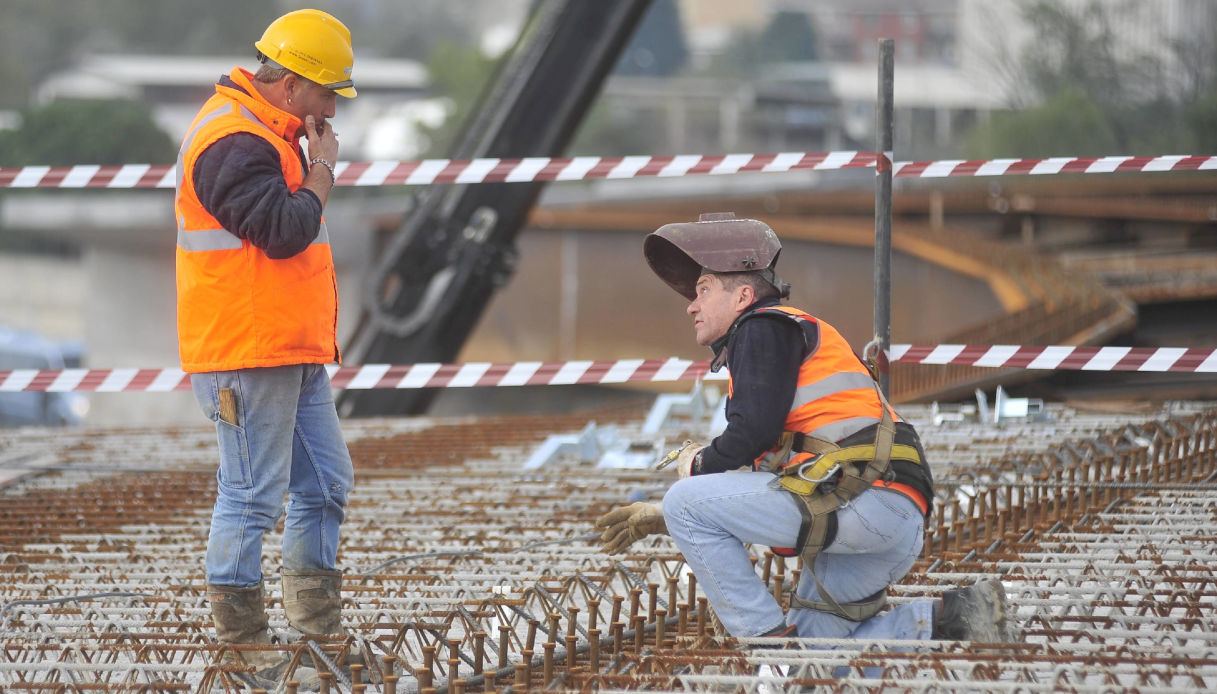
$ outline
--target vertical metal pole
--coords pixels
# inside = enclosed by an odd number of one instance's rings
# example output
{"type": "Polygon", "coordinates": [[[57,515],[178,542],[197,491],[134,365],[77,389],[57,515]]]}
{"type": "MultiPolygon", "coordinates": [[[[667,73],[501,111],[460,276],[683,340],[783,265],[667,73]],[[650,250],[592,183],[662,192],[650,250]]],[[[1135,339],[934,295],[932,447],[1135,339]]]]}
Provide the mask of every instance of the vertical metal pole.
{"type": "Polygon", "coordinates": [[[886,358],[891,342],[891,245],[892,199],[893,121],[894,39],[879,39],[879,72],[876,114],[876,150],[878,154],[876,177],[874,264],[874,337],[879,351],[878,358],[879,385],[885,396],[890,396],[890,376],[886,358]]]}

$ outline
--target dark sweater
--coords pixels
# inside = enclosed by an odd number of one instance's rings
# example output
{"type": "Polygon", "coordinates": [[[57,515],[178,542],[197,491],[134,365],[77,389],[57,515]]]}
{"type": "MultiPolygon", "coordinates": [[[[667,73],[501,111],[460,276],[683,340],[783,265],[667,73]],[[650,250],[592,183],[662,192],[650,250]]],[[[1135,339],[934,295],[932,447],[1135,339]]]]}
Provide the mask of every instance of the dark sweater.
{"type": "MultiPolygon", "coordinates": [[[[246,239],[273,259],[289,258],[305,250],[318,235],[323,210],[320,200],[312,191],[302,188],[293,193],[287,188],[277,150],[262,137],[249,133],[235,133],[219,139],[198,156],[193,170],[194,188],[201,205],[227,230],[242,239],[246,239]]],[[[225,76],[220,83],[235,90],[242,88],[225,76]]],[[[307,169],[301,152],[301,167],[307,169]]]]}
{"type": "MultiPolygon", "coordinates": [[[[819,335],[816,329],[805,331],[794,321],[770,312],[748,315],[756,309],[781,304],[776,300],[765,300],[753,304],[738,318],[726,335],[710,346],[715,354],[714,365],[725,364],[731,372],[733,392],[726,405],[727,428],[705,448],[695,474],[717,473],[752,465],[754,459],[777,444],[795,395],[799,370],[808,353],[818,347],[819,335]]],[[[899,421],[896,425],[896,442],[917,447],[923,461],[922,466],[894,460],[892,466],[894,480],[915,487],[929,502],[933,496],[932,474],[915,428],[899,421]]],[[[844,447],[869,443],[875,440],[876,426],[871,425],[837,442],[844,447]]]]}
{"type": "MultiPolygon", "coordinates": [[[[699,474],[719,472],[751,465],[753,460],[774,445],[780,437],[797,388],[798,371],[806,354],[803,331],[792,320],[761,315],[738,321],[727,334],[712,346],[718,363],[726,349],[726,365],[731,372],[733,392],[726,405],[727,428],[702,452],[699,474]]],[[[754,303],[745,313],[764,306],[778,305],[776,299],[754,303]]]]}

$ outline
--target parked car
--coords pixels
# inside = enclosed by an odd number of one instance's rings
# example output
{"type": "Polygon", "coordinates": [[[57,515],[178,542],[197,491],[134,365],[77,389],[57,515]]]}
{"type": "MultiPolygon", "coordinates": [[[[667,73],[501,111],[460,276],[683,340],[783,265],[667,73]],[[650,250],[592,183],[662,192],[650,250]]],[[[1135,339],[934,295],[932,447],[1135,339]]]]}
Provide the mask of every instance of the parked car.
{"type": "MultiPolygon", "coordinates": [[[[0,426],[63,426],[83,423],[90,404],[82,393],[70,392],[19,391],[15,392],[0,392],[0,426]]],[[[83,350],[77,342],[60,343],[30,332],[18,331],[0,325],[0,370],[32,369],[47,370],[79,367],[83,350]]]]}

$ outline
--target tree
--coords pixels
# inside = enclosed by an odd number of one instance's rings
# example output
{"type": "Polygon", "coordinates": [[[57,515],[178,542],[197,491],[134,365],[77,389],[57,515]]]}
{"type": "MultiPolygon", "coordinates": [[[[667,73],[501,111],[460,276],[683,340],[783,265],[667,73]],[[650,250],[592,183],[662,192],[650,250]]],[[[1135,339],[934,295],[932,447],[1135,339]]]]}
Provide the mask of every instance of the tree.
{"type": "Polygon", "coordinates": [[[816,33],[810,18],[805,12],[786,10],[776,12],[759,37],[758,56],[761,62],[767,63],[772,62],[813,61],[818,58],[818,43],[816,33]]]}
{"type": "Polygon", "coordinates": [[[1098,156],[1110,154],[1119,150],[1118,139],[1100,105],[1088,95],[1074,89],[1060,92],[1039,107],[1015,113],[996,114],[988,127],[975,132],[968,146],[970,156],[974,158],[1013,157],[1039,158],[1067,154],[1073,156],[1098,156]]]}
{"type": "MultiPolygon", "coordinates": [[[[1119,19],[1127,26],[1143,16],[1135,13],[1152,12],[1152,6],[1125,4],[1113,5],[1091,1],[1084,5],[1066,5],[1056,0],[1023,0],[1022,15],[1036,39],[1024,48],[1017,66],[1012,72],[1022,91],[1017,96],[1036,105],[999,116],[971,135],[968,154],[978,157],[1009,156],[1073,156],[1115,154],[1154,154],[1185,149],[1193,138],[1184,126],[1184,112],[1193,112],[1190,123],[1203,122],[1203,105],[1189,106],[1187,85],[1175,85],[1159,57],[1133,51],[1112,29],[1116,13],[1134,13],[1119,19]]],[[[1192,94],[1198,92],[1193,78],[1192,94]]]]}
{"type": "Polygon", "coordinates": [[[70,65],[79,47],[88,43],[89,36],[94,24],[96,8],[84,3],[80,12],[73,11],[78,2],[50,3],[40,0],[5,0],[4,21],[0,23],[0,76],[6,88],[0,91],[0,108],[20,108],[27,103],[33,86],[45,75],[70,65]]]}
{"type": "Polygon", "coordinates": [[[1192,138],[1190,151],[1197,153],[1217,153],[1217,91],[1213,91],[1187,108],[1184,115],[1184,119],[1192,138]]]}
{"type": "Polygon", "coordinates": [[[54,0],[4,0],[4,21],[0,23],[0,76],[7,87],[0,94],[0,108],[20,108],[28,102],[33,87],[48,74],[67,68],[82,56],[93,53],[223,54],[251,55],[253,42],[260,34],[260,29],[281,13],[281,3],[276,0],[209,0],[205,3],[189,0],[54,0]]]}
{"type": "Polygon", "coordinates": [[[46,106],[23,110],[21,127],[13,131],[0,131],[0,162],[5,166],[45,165],[62,166],[81,164],[114,165],[129,163],[172,163],[176,156],[177,145],[155,124],[147,107],[142,103],[124,100],[58,100],[46,106]]]}
{"type": "Polygon", "coordinates": [[[676,0],[655,0],[641,21],[615,68],[615,74],[627,75],[664,76],[673,74],[683,66],[688,56],[676,0]]]}
{"type": "Polygon", "coordinates": [[[94,35],[96,49],[111,52],[158,53],[176,55],[253,55],[252,43],[261,35],[261,30],[284,12],[283,4],[274,0],[207,0],[206,4],[191,0],[157,0],[153,2],[133,2],[129,0],[82,0],[101,7],[98,30],[94,35]]]}
{"type": "Polygon", "coordinates": [[[382,55],[426,61],[442,43],[472,46],[477,43],[479,25],[503,16],[504,9],[488,5],[484,0],[480,2],[441,0],[422,0],[369,2],[365,0],[330,0],[313,6],[326,10],[326,5],[334,5],[330,10],[342,19],[351,30],[357,46],[356,55],[382,55]]]}
{"type": "Polygon", "coordinates": [[[713,58],[709,70],[711,74],[720,76],[750,78],[760,75],[765,65],[777,62],[813,61],[819,59],[819,44],[817,34],[811,18],[806,12],[782,10],[775,13],[766,26],[759,32],[753,29],[738,29],[733,32],[722,53],[713,58]]]}
{"type": "Polygon", "coordinates": [[[445,156],[452,146],[465,120],[473,111],[493,71],[495,63],[475,48],[448,41],[437,41],[426,64],[431,81],[431,88],[437,96],[447,97],[453,103],[448,117],[440,127],[432,129],[419,125],[430,141],[427,156],[445,156]]]}
{"type": "Polygon", "coordinates": [[[2,0],[0,31],[0,76],[6,88],[0,92],[0,109],[16,109],[27,105],[38,82],[51,73],[69,68],[89,53],[253,56],[253,44],[267,24],[287,10],[308,6],[331,12],[351,28],[356,51],[356,80],[359,58],[377,55],[424,59],[439,41],[473,42],[475,22],[470,17],[506,15],[497,0],[412,0],[408,3],[385,0],[318,0],[306,3],[277,0],[29,0],[2,0]]]}
{"type": "Polygon", "coordinates": [[[591,108],[576,132],[569,148],[570,155],[621,156],[634,155],[655,150],[655,133],[664,132],[663,114],[644,108],[636,108],[629,105],[615,105],[599,101],[591,108]]]}

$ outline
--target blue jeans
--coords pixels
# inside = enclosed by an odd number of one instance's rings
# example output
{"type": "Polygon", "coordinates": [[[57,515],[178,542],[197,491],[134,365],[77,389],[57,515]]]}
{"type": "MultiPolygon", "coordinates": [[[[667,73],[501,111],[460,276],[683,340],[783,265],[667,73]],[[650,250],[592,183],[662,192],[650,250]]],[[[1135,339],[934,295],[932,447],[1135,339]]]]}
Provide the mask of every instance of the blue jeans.
{"type": "Polygon", "coordinates": [[[216,423],[220,455],[217,498],[213,510],[206,557],[206,571],[208,584],[247,587],[262,582],[261,558],[264,534],[273,529],[284,510],[284,497],[289,495],[282,546],[282,566],[290,570],[332,570],[336,567],[339,532],[354,477],[352,463],[341,432],[328,375],[323,365],[291,365],[287,366],[192,374],[191,384],[204,413],[216,423]],[[237,425],[222,420],[219,408],[219,391],[231,387],[237,402],[237,425]]]}
{"type": "MultiPolygon", "coordinates": [[[[730,472],[691,477],[674,483],[662,501],[668,531],[695,575],[709,602],[729,633],[738,637],[759,636],[786,624],[796,624],[800,637],[929,639],[932,631],[932,599],[899,604],[863,622],[854,622],[820,611],[793,608],[787,617],[758,575],[744,543],[778,547],[794,547],[803,517],[793,494],[770,486],[775,476],[766,472],[730,472]]],[[[865,599],[904,577],[917,558],[924,543],[923,515],[914,502],[898,492],[872,488],[837,511],[838,528],[835,540],[816,557],[815,573],[826,591],[840,604],[865,599]]],[[[796,593],[804,599],[820,599],[812,577],[804,570],[796,593]]]]}

